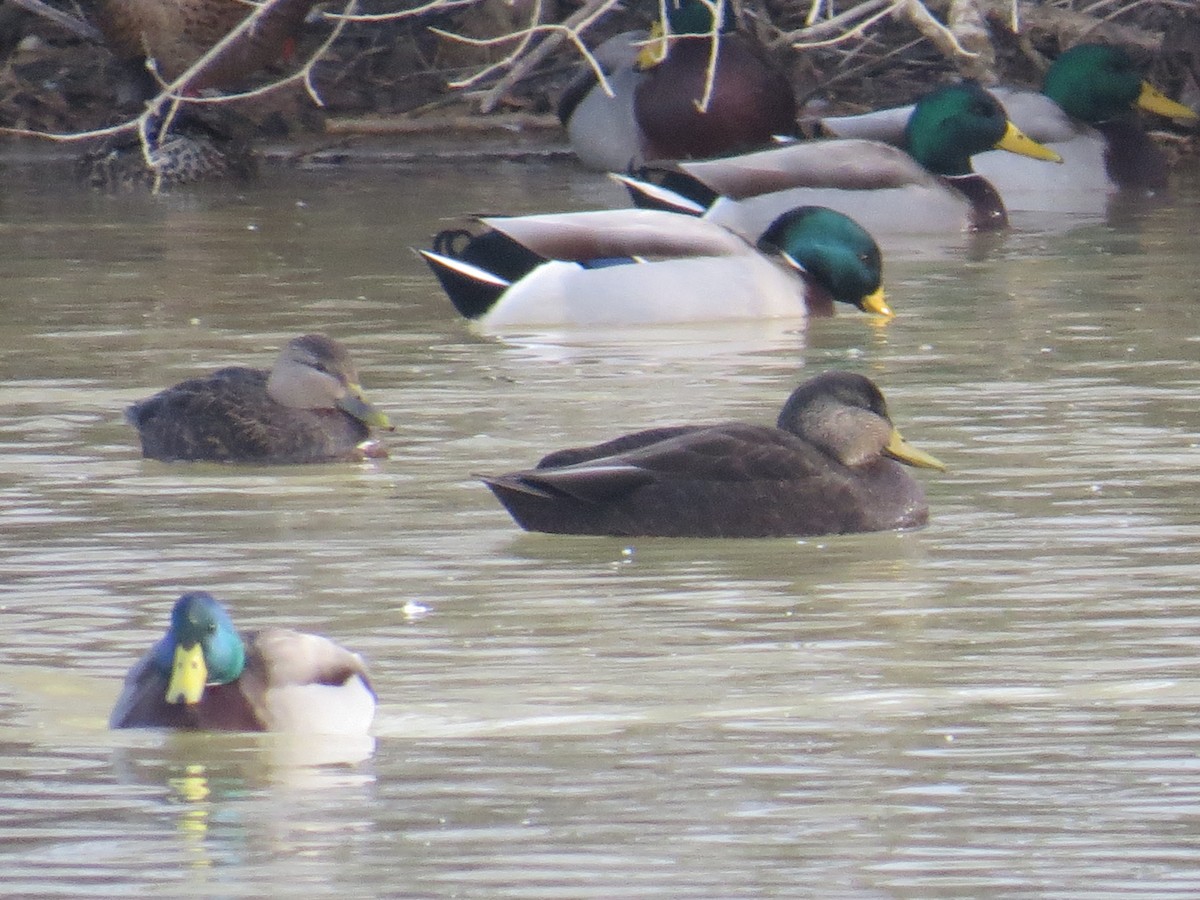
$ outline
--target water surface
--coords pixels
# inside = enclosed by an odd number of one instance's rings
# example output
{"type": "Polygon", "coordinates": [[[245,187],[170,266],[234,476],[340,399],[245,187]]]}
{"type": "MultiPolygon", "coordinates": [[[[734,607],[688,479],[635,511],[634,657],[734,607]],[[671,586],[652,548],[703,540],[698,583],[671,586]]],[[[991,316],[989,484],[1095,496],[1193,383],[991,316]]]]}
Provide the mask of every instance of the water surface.
{"type": "Polygon", "coordinates": [[[205,896],[621,897],[1193,897],[1199,892],[1197,727],[1200,326],[1196,240],[1200,179],[1183,177],[1173,203],[1115,205],[1103,216],[1046,220],[1015,214],[1012,234],[921,245],[885,264],[896,320],[885,327],[854,312],[812,323],[480,338],[462,324],[412,250],[465,213],[516,213],[623,204],[613,185],[564,163],[496,163],[476,168],[453,162],[410,168],[275,170],[248,189],[159,197],[76,194],[50,165],[11,165],[5,182],[0,334],[0,882],[6,895],[205,896]],[[803,540],[725,541],[553,537],[521,533],[472,474],[530,466],[542,452],[654,424],[734,418],[769,421],[801,378],[834,366],[877,378],[905,435],[951,465],[948,473],[923,472],[933,516],[923,531],[803,540]],[[382,703],[373,746],[291,742],[271,737],[107,733],[104,722],[126,668],[161,631],[173,599],[186,588],[211,589],[249,626],[278,621],[331,635],[367,656],[382,703]],[[397,422],[390,461],[281,470],[144,462],[120,410],[166,385],[224,364],[268,365],[289,336],[323,329],[351,347],[369,394],[397,422]]]}

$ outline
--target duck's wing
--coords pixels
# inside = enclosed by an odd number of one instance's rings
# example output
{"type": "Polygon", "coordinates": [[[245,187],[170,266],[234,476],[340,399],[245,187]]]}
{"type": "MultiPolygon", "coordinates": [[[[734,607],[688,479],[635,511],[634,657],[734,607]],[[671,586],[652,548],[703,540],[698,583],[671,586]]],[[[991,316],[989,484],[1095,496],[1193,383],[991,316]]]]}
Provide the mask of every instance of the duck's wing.
{"type": "Polygon", "coordinates": [[[568,261],[587,261],[600,259],[638,256],[671,257],[743,255],[754,252],[746,241],[717,225],[690,216],[658,210],[632,209],[618,209],[567,213],[484,219],[484,223],[546,258],[568,261]]]}
{"type": "Polygon", "coordinates": [[[874,190],[914,185],[938,186],[937,179],[899,148],[876,141],[849,139],[836,139],[789,144],[755,153],[721,159],[679,163],[682,169],[725,197],[735,200],[796,188],[833,188],[849,190],[874,190]]]}
{"type": "Polygon", "coordinates": [[[564,449],[548,454],[539,461],[537,469],[550,469],[573,465],[622,454],[636,450],[683,435],[702,430],[708,426],[696,425],[679,425],[658,427],[624,435],[602,443],[585,447],[564,449]]]}
{"type": "Polygon", "coordinates": [[[900,147],[904,142],[905,128],[915,106],[909,106],[890,108],[853,116],[833,117],[821,118],[820,123],[824,130],[836,138],[874,140],[900,147]]]}
{"type": "Polygon", "coordinates": [[[1095,133],[1091,127],[1068,116],[1056,102],[1038,92],[1013,88],[1000,87],[989,90],[1001,103],[1013,124],[1032,139],[1044,144],[1057,144],[1095,133]]]}
{"type": "Polygon", "coordinates": [[[270,448],[269,438],[263,426],[260,411],[273,404],[266,392],[267,372],[238,366],[216,371],[207,377],[186,380],[126,409],[126,418],[139,432],[145,457],[166,460],[208,459],[218,460],[240,458],[265,454],[270,448]]]}
{"type": "Polygon", "coordinates": [[[246,634],[247,664],[239,683],[242,694],[269,730],[331,734],[365,734],[373,717],[376,697],[361,657],[324,637],[281,628],[271,628],[246,634]]]}
{"type": "Polygon", "coordinates": [[[769,481],[775,482],[809,477],[821,472],[823,455],[800,440],[776,428],[733,423],[713,426],[679,426],[634,433],[593,447],[568,450],[546,456],[536,469],[483,479],[491,486],[500,486],[548,498],[561,497],[594,504],[614,502],[647,485],[674,482],[682,484],[769,481]]]}

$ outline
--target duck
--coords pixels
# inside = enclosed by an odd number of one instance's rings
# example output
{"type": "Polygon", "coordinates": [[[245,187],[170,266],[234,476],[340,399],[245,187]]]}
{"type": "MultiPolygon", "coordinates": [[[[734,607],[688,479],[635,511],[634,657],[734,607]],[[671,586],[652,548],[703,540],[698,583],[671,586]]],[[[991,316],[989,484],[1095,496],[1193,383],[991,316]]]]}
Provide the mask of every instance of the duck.
{"type": "Polygon", "coordinates": [[[911,109],[903,126],[905,149],[877,140],[842,138],[795,142],[745,155],[677,163],[676,185],[699,185],[699,192],[668,190],[641,179],[623,179],[637,204],[704,216],[741,234],[753,234],[782,210],[801,203],[827,206],[847,214],[876,235],[1000,230],[1008,226],[1007,209],[993,185],[971,167],[973,155],[995,148],[1049,162],[1061,162],[1058,154],[1029,138],[1009,120],[999,102],[974,81],[947,84],[923,96],[911,109]]]}
{"type": "Polygon", "coordinates": [[[692,216],[654,210],[622,209],[482,219],[488,230],[476,235],[464,230],[445,230],[434,237],[434,251],[419,251],[458,310],[484,332],[495,333],[537,326],[619,326],[832,315],[835,300],[887,318],[893,314],[883,291],[881,254],[871,235],[846,216],[830,210],[808,207],[787,211],[772,223],[755,245],[721,227],[692,216]]]}
{"type": "Polygon", "coordinates": [[[300,733],[334,735],[366,735],[374,716],[376,697],[362,658],[325,637],[276,626],[240,634],[224,606],[205,590],[183,593],[173,606],[167,633],[131,668],[108,721],[111,729],[162,728],[185,730],[300,733]]]}
{"type": "Polygon", "coordinates": [[[250,123],[227,109],[183,105],[176,110],[168,124],[162,116],[151,116],[145,144],[138,132],[124,131],[99,141],[75,161],[75,175],[86,186],[107,192],[142,190],[158,193],[204,183],[243,183],[257,174],[257,160],[248,137],[250,123]]]}
{"type": "Polygon", "coordinates": [[[774,427],[744,423],[666,426],[630,433],[596,445],[557,451],[544,457],[535,468],[496,476],[478,476],[524,530],[558,534],[716,538],[795,537],[915,528],[928,522],[928,507],[921,485],[897,463],[945,471],[941,461],[907,443],[892,423],[882,393],[872,380],[858,373],[832,369],[804,382],[790,394],[774,427]]]}
{"type": "MultiPolygon", "coordinates": [[[[1068,194],[1094,194],[1100,197],[1119,191],[1157,192],[1167,186],[1168,165],[1164,154],[1146,133],[1137,114],[1138,109],[1185,121],[1196,121],[1197,112],[1169,98],[1142,77],[1130,55],[1121,47],[1087,42],[1066,50],[1053,62],[1045,74],[1040,92],[1002,85],[990,88],[1019,129],[1063,157],[1062,167],[1046,167],[1009,154],[986,151],[974,156],[974,168],[997,188],[1011,209],[1042,211],[1075,208],[1068,194]]],[[[821,126],[830,133],[845,138],[868,138],[896,143],[902,139],[902,122],[912,107],[901,107],[856,116],[822,119],[821,126]]]]}
{"type": "Polygon", "coordinates": [[[749,35],[737,30],[731,3],[726,3],[718,34],[717,67],[707,108],[701,112],[697,105],[703,97],[712,47],[713,9],[702,0],[671,0],[666,7],[666,28],[657,22],[651,32],[625,32],[604,42],[593,53],[613,92],[611,97],[602,89],[591,66],[585,67],[561,94],[557,111],[575,154],[585,166],[600,171],[629,171],[653,161],[709,157],[768,145],[775,135],[796,133],[797,100],[788,76],[770,60],[765,49],[749,35]]]}
{"type": "Polygon", "coordinates": [[[126,419],[137,429],[144,457],[163,461],[200,460],[236,463],[279,464],[311,463],[387,457],[387,450],[371,437],[371,427],[393,430],[386,416],[366,399],[348,352],[340,343],[322,334],[305,334],[287,342],[270,371],[240,366],[223,368],[208,375],[183,381],[127,408],[126,419]]]}
{"type": "MultiPolygon", "coordinates": [[[[91,17],[113,53],[124,63],[145,99],[159,94],[159,84],[146,70],[146,63],[151,59],[160,78],[172,83],[258,8],[241,0],[93,0],[91,17]]],[[[298,33],[316,0],[277,0],[255,24],[189,80],[179,93],[194,94],[206,89],[227,89],[239,87],[256,71],[278,60],[298,33]]]]}

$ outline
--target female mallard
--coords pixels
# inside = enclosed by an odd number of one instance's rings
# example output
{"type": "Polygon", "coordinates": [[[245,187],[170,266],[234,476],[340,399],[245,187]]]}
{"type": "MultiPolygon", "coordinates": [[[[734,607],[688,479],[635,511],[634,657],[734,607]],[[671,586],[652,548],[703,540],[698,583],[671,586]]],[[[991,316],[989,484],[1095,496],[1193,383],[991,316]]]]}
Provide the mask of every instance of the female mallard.
{"type": "Polygon", "coordinates": [[[871,236],[849,218],[827,209],[801,208],[781,215],[761,237],[757,249],[725,229],[694,217],[653,210],[611,210],[482,220],[491,230],[473,238],[464,231],[444,231],[435,238],[436,252],[420,251],[459,311],[491,332],[526,326],[654,324],[832,314],[834,299],[877,314],[891,315],[881,288],[881,255],[871,236]]]}
{"type": "Polygon", "coordinates": [[[283,349],[271,371],[236,366],[221,369],[208,376],[184,381],[128,408],[125,416],[139,431],[144,456],[165,461],[188,460],[257,463],[304,463],[386,457],[386,450],[370,439],[370,426],[392,429],[386,417],[366,400],[349,354],[341,344],[321,334],[311,334],[292,339],[283,349]]]}
{"type": "MultiPolygon", "coordinates": [[[[258,8],[241,0],[94,0],[92,15],[114,54],[129,64],[131,74],[140,70],[139,80],[147,97],[158,93],[157,85],[149,80],[143,62],[151,58],[160,77],[172,82],[258,8]]],[[[257,70],[277,60],[300,29],[315,0],[276,0],[256,23],[187,82],[186,91],[197,92],[203,89],[236,87],[257,70]]]]}
{"type": "Polygon", "coordinates": [[[765,146],[775,134],[794,134],[797,106],[793,90],[785,74],[768,59],[764,49],[748,35],[736,31],[731,2],[725,4],[725,13],[717,37],[717,63],[708,105],[703,111],[696,106],[703,98],[712,49],[712,8],[700,0],[675,0],[667,6],[668,39],[663,37],[661,25],[652,36],[635,32],[619,35],[599,47],[595,54],[615,95],[610,97],[602,90],[590,66],[566,89],[557,108],[573,149],[585,165],[603,171],[627,171],[648,161],[706,157],[765,146]]]}
{"type": "Polygon", "coordinates": [[[774,427],[738,423],[665,427],[629,434],[595,446],[559,451],[544,457],[535,469],[482,479],[523,529],[550,533],[682,537],[750,537],[797,536],[889,530],[924,525],[929,513],[922,489],[895,461],[944,471],[943,463],[907,444],[891,423],[882,394],[871,380],[854,373],[832,371],[809,380],[791,394],[774,427]]]}
{"type": "Polygon", "coordinates": [[[102,190],[148,189],[157,192],[204,182],[250,179],[258,168],[248,140],[249,123],[227,110],[186,106],[178,109],[168,125],[159,117],[152,118],[146,146],[136,132],[123,132],[103,140],[83,155],[76,163],[76,174],[83,183],[102,190]]]}
{"type": "MultiPolygon", "coordinates": [[[[1137,108],[1176,118],[1196,120],[1196,112],[1168,98],[1141,77],[1129,55],[1118,47],[1083,43],[1064,52],[1045,74],[1041,93],[1004,87],[992,89],[1014,123],[1024,132],[1062,156],[1063,167],[1045,167],[1008,154],[985,152],[974,157],[975,169],[995,185],[1010,208],[1040,210],[1075,208],[1063,195],[1089,192],[1101,195],[1119,189],[1156,190],[1166,186],[1167,166],[1164,154],[1147,135],[1137,118],[1137,108]]],[[[858,116],[822,120],[823,127],[840,137],[869,138],[897,143],[901,138],[902,121],[912,108],[899,108],[858,116]]]]}
{"type": "Polygon", "coordinates": [[[157,727],[196,730],[303,732],[313,734],[363,735],[368,731],[377,702],[361,658],[324,637],[281,628],[270,628],[240,636],[224,608],[206,591],[185,593],[173,606],[169,630],[131,670],[109,720],[112,728],[157,727]]]}
{"type": "MultiPolygon", "coordinates": [[[[1011,123],[997,100],[973,82],[964,82],[942,87],[923,97],[912,109],[905,126],[905,150],[874,140],[841,139],[800,142],[741,156],[678,164],[681,171],[700,184],[707,195],[719,194],[704,216],[743,234],[753,234],[782,210],[802,203],[825,205],[850,215],[875,234],[998,229],[1008,225],[1004,204],[992,184],[972,170],[972,155],[994,148],[1043,160],[1059,161],[1058,155],[1030,139],[1011,123]]],[[[680,210],[697,211],[697,204],[682,198],[677,205],[680,210]]],[[[638,195],[634,181],[635,201],[644,202],[638,195]]]]}

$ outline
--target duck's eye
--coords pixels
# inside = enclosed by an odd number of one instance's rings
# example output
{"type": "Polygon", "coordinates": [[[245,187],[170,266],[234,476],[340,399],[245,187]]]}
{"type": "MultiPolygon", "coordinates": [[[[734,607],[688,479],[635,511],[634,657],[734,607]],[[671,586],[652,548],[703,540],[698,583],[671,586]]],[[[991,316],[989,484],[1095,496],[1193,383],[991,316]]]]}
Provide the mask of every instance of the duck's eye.
{"type": "Polygon", "coordinates": [[[994,115],[995,111],[991,104],[982,101],[978,101],[973,105],[972,112],[974,115],[985,118],[994,115]]]}

